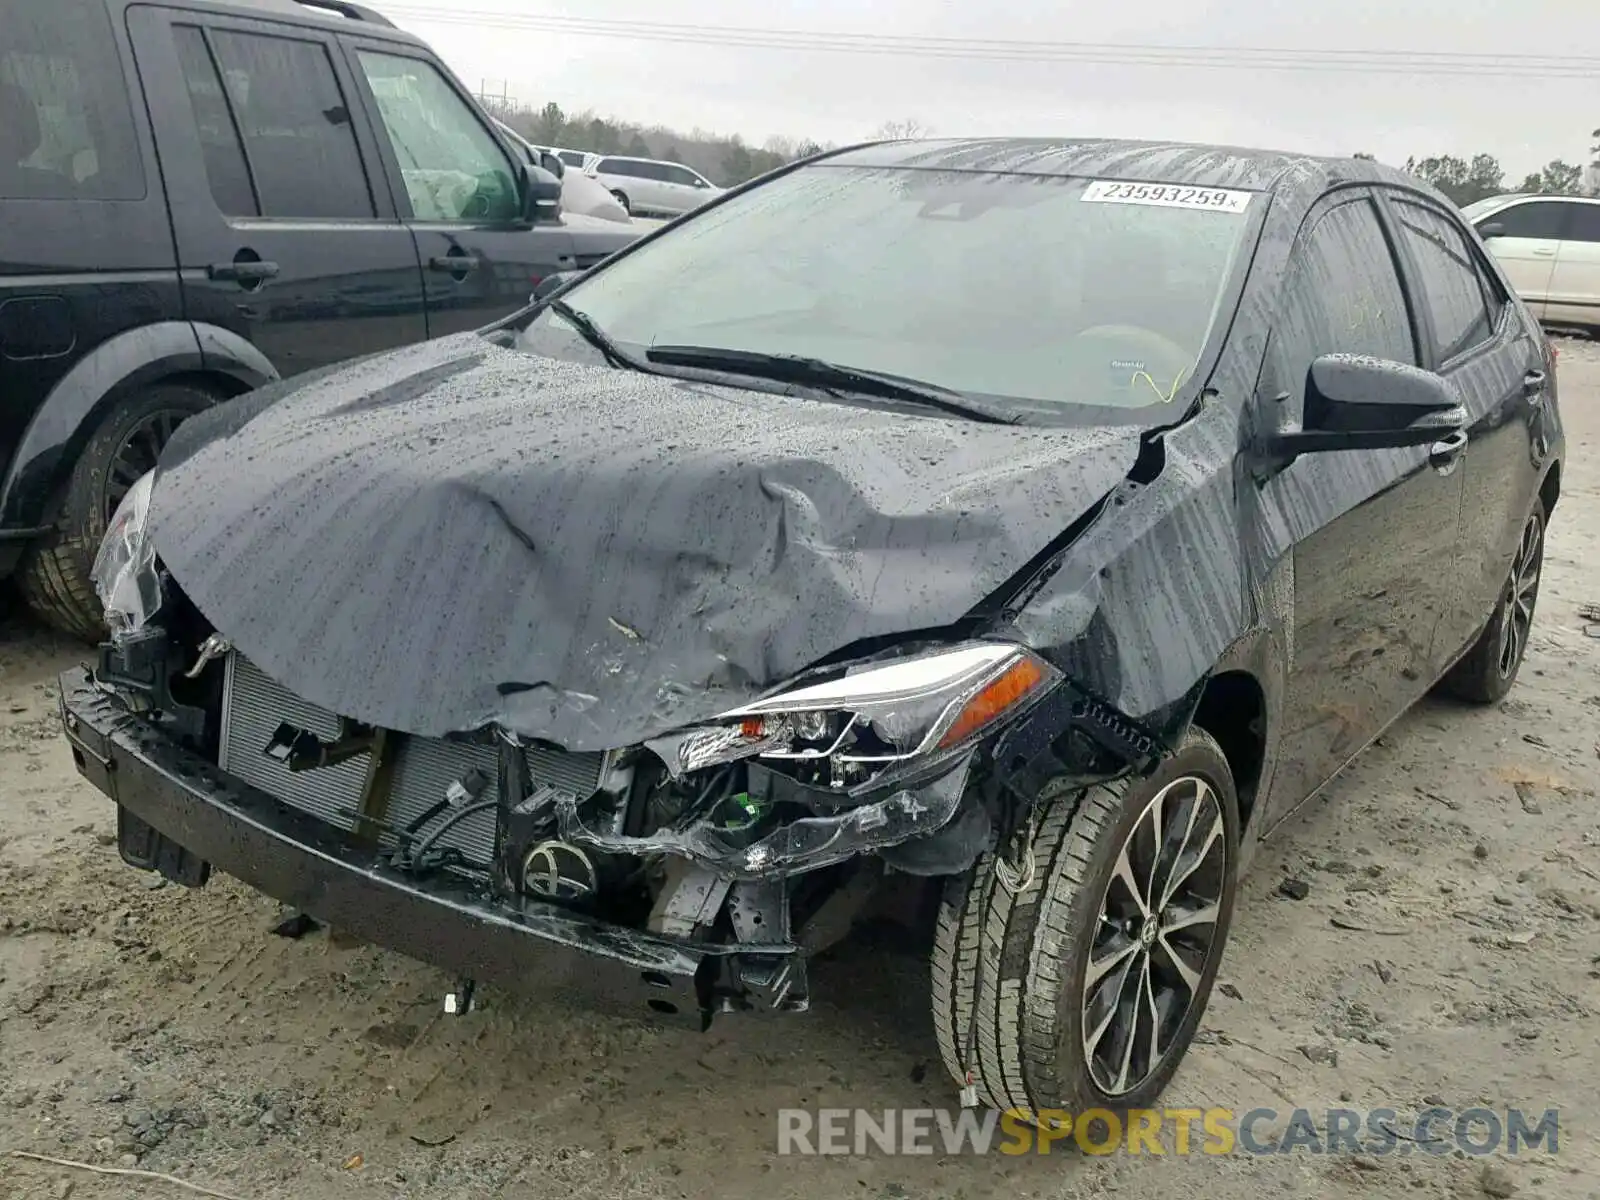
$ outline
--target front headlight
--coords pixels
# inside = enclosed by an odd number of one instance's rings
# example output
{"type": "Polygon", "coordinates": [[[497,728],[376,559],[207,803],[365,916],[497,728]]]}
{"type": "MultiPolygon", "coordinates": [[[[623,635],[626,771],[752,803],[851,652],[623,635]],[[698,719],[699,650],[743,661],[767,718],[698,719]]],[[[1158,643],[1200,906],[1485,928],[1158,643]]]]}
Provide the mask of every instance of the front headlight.
{"type": "Polygon", "coordinates": [[[115,511],[96,556],[91,572],[91,581],[104,609],[107,622],[113,633],[130,633],[138,630],[159,610],[162,600],[154,547],[148,535],[148,516],[154,476],[152,472],[144,475],[132,486],[115,511]]]}
{"type": "Polygon", "coordinates": [[[875,780],[897,764],[934,760],[971,744],[1005,718],[1032,704],[1060,678],[1058,671],[1024,646],[994,642],[976,642],[890,662],[869,663],[842,669],[837,677],[794,688],[721,714],[714,723],[652,744],[676,774],[750,757],[824,768],[828,786],[853,789],[875,780]]]}

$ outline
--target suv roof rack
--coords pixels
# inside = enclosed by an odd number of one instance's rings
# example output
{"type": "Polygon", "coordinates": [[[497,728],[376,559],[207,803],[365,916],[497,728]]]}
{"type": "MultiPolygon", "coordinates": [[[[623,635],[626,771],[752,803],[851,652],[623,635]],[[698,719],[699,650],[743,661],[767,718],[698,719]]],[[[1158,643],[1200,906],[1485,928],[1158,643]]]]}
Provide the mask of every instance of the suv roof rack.
{"type": "Polygon", "coordinates": [[[330,11],[351,20],[358,20],[391,28],[395,27],[389,19],[372,9],[348,0],[296,0],[299,4],[305,7],[330,11]]]}

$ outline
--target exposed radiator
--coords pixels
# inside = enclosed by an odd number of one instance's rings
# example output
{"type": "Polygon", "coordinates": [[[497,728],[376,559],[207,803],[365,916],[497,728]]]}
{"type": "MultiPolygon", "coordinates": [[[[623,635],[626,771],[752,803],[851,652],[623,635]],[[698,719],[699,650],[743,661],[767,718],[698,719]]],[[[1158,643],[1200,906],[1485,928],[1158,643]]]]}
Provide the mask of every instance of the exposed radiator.
{"type": "MultiPolygon", "coordinates": [[[[340,732],[337,716],[292,694],[236,652],[227,661],[219,761],[223,770],[283,801],[346,831],[354,828],[368,759],[363,755],[327,768],[296,772],[264,752],[279,727],[285,722],[331,741],[340,732]]],[[[386,824],[404,828],[442,800],[449,785],[476,767],[491,781],[479,799],[498,799],[495,748],[434,738],[408,737],[403,740],[396,764],[386,824]]],[[[533,782],[566,788],[583,797],[598,785],[603,755],[596,753],[570,753],[539,748],[525,751],[533,782]]],[[[488,809],[456,823],[434,844],[455,849],[473,864],[487,868],[495,861],[495,813],[488,809]]],[[[385,830],[382,841],[391,846],[396,838],[385,830]]]]}

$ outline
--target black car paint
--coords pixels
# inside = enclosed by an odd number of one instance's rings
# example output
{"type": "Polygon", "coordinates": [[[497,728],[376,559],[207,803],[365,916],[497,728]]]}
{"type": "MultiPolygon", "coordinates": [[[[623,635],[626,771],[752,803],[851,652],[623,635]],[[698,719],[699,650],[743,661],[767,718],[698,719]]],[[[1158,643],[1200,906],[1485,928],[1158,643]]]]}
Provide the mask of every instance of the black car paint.
{"type": "MultiPolygon", "coordinates": [[[[1249,822],[1244,850],[1405,710],[1472,641],[1509,566],[1514,537],[1536,493],[1554,503],[1562,441],[1554,403],[1510,403],[1541,343],[1527,310],[1509,299],[1492,344],[1461,364],[1435,362],[1426,312],[1412,314],[1425,365],[1442,368],[1460,394],[1469,437],[1459,461],[1433,448],[1310,455],[1263,469],[1260,447],[1298,420],[1263,387],[1262,369],[1292,250],[1320,203],[1403,193],[1450,214],[1438,196],[1380,165],[1163,145],[1008,143],[892,144],[843,152],[837,162],[1081,175],[1261,190],[1261,226],[1231,321],[1219,330],[1172,425],[1103,439],[1101,462],[1073,458],[1097,432],[964,425],[926,414],[852,414],[834,445],[782,458],[760,415],[792,434],[811,399],[737,398],[723,387],[554,363],[507,364],[503,347],[462,342],[422,347],[321,376],[314,388],[283,384],[185,427],[164,460],[153,504],[156,546],[201,611],[295,690],[321,705],[426,731],[498,723],[594,746],[667,720],[688,722],[779,684],[804,662],[953,634],[1019,638],[1065,673],[1063,689],[984,747],[1001,776],[1019,784],[1047,763],[1068,774],[1108,775],[1147,766],[1197,718],[1221,730],[1249,822]],[[877,577],[833,578],[822,610],[787,609],[798,630],[766,621],[723,669],[706,663],[725,647],[698,627],[700,613],[765,618],[760,587],[795,549],[789,537],[749,540],[751,512],[825,515],[843,510],[857,519],[813,528],[845,536],[812,542],[811,572],[833,561],[854,527],[894,533],[899,517],[921,522],[911,538],[881,537],[874,548],[899,569],[881,594],[877,577]],[[925,448],[978,450],[973,466],[1005,457],[989,438],[1057,455],[999,487],[976,487],[967,519],[934,521],[860,468],[907,470],[925,448]],[[554,544],[577,557],[582,642],[560,662],[529,645],[544,629],[499,592],[519,587],[515,567],[554,544]],[[303,446],[249,497],[270,519],[206,494],[248,457],[280,453],[307,420],[352,437],[316,450],[303,446]],[[526,672],[492,668],[469,684],[496,697],[474,707],[457,688],[432,712],[409,700],[486,644],[502,665],[525,653],[526,672]],[[466,417],[480,459],[441,479],[380,442],[377,421],[402,421],[414,454],[445,461],[466,417]],[[493,393],[520,388],[524,411],[561,415],[562,398],[582,397],[589,428],[554,436],[493,393]],[[711,480],[738,480],[760,504],[719,511],[711,480]],[[306,544],[321,571],[343,562],[336,604],[307,579],[306,544]],[[599,684],[583,714],[527,704],[599,684]],[[346,522],[328,511],[366,490],[393,498],[346,522]],[[1463,491],[1470,480],[1502,490],[1492,519],[1463,491]],[[966,578],[918,575],[917,562],[964,566],[966,578]],[[727,548],[743,547],[749,571],[730,582],[727,548]],[[642,554],[663,532],[673,552],[652,563],[642,554]],[[738,438],[724,435],[716,414],[738,408],[738,438]],[[378,629],[378,646],[364,656],[346,644],[378,629]],[[586,651],[617,665],[592,677],[586,651]],[[633,536],[636,557],[615,554],[616,539],[633,536]],[[581,454],[573,480],[556,454],[581,454]],[[1476,438],[1495,455],[1474,469],[1476,438]],[[425,624],[374,619],[394,609],[425,624]],[[973,554],[974,527],[982,527],[989,548],[973,554]],[[458,535],[441,571],[436,549],[458,535]],[[653,464],[649,482],[626,476],[653,464]]],[[[1404,254],[1398,268],[1413,301],[1421,285],[1404,254]]],[[[563,293],[581,308],[581,280],[563,293]]]]}
{"type": "Polygon", "coordinates": [[[223,399],[304,370],[493,321],[525,303],[534,278],[554,270],[592,264],[635,238],[634,230],[572,232],[560,226],[413,230],[400,219],[392,160],[346,47],[356,42],[425,59],[440,69],[469,105],[467,93],[417,38],[371,19],[353,20],[301,5],[244,0],[179,0],[158,8],[117,0],[104,0],[130,107],[144,194],[134,199],[0,201],[0,576],[12,570],[27,542],[53,521],[56,492],[104,412],[118,396],[158,382],[182,381],[223,399]],[[268,33],[315,42],[328,50],[346,97],[378,213],[371,222],[224,219],[212,197],[180,65],[168,28],[174,22],[268,33]],[[460,244],[481,259],[482,269],[464,277],[424,270],[429,258],[460,244]],[[276,276],[251,287],[216,275],[239,259],[275,264],[276,276]]]}

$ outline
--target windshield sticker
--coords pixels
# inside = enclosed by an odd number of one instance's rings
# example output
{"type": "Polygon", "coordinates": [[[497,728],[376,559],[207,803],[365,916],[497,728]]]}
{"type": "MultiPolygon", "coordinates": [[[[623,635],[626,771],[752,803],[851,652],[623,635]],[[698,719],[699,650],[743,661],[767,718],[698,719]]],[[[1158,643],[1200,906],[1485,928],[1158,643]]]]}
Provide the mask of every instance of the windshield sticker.
{"type": "Polygon", "coordinates": [[[1230,213],[1245,212],[1253,193],[1246,191],[1164,184],[1132,183],[1107,180],[1097,180],[1090,183],[1081,196],[1082,201],[1146,205],[1209,210],[1230,213]]]}

